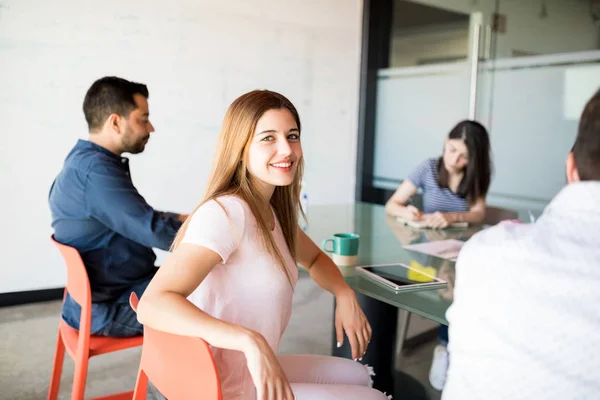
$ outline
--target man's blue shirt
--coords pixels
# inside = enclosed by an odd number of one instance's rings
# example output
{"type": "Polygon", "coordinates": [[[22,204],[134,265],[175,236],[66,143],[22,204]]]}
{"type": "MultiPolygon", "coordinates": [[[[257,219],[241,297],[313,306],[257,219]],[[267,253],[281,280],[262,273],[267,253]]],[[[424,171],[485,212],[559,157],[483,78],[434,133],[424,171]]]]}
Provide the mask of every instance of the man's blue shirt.
{"type": "MultiPolygon", "coordinates": [[[[65,160],[63,168],[55,180],[50,190],[49,199],[55,238],[58,242],[74,247],[79,251],[86,267],[91,286],[93,307],[92,318],[92,333],[101,329],[111,317],[110,304],[128,296],[126,292],[139,283],[151,279],[156,271],[153,247],[168,250],[181,223],[177,214],[154,210],[138,192],[132,183],[128,159],[115,154],[100,146],[80,139],[65,160]]],[[[79,306],[68,296],[63,309],[63,316],[68,324],[78,326],[79,306]]]]}

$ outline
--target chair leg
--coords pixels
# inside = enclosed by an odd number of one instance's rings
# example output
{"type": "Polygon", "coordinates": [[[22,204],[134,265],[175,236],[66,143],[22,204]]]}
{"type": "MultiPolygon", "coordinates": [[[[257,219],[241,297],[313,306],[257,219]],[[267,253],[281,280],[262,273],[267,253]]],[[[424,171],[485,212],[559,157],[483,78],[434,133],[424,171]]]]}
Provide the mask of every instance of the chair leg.
{"type": "Polygon", "coordinates": [[[142,368],[140,368],[138,374],[134,391],[133,398],[132,400],[146,400],[146,395],[147,389],[148,379],[142,368]]]}
{"type": "Polygon", "coordinates": [[[75,366],[73,382],[72,393],[71,400],[84,400],[86,382],[89,359],[86,357],[78,355],[74,361],[75,366]]]}
{"type": "Polygon", "coordinates": [[[63,365],[64,360],[65,348],[64,343],[62,339],[61,333],[59,328],[54,360],[51,379],[50,382],[48,394],[48,400],[56,400],[58,396],[63,365]]]}

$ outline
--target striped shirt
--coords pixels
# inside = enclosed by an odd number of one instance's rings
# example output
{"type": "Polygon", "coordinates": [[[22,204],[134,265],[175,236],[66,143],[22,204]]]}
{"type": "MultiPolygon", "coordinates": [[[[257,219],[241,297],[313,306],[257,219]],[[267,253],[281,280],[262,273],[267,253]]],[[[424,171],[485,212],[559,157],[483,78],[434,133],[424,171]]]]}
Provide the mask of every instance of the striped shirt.
{"type": "Polygon", "coordinates": [[[467,199],[451,191],[449,188],[441,188],[438,183],[438,174],[437,169],[438,159],[431,158],[426,160],[419,165],[407,178],[411,182],[419,189],[423,191],[423,212],[428,214],[436,212],[466,212],[470,209],[467,199]]]}

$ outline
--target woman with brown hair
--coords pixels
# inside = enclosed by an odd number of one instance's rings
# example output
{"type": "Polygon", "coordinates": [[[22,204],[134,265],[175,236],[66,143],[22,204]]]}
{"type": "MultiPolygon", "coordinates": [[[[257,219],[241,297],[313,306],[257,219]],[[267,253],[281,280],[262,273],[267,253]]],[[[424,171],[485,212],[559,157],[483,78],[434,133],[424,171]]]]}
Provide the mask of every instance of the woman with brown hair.
{"type": "Polygon", "coordinates": [[[336,266],[298,226],[299,195],[303,169],[300,119],[295,108],[289,100],[276,92],[256,90],[240,96],[228,109],[222,127],[209,181],[203,200],[179,231],[171,253],[146,290],[138,306],[138,317],[143,324],[175,334],[200,337],[211,345],[221,384],[224,399],[286,399],[388,399],[385,395],[369,387],[370,379],[367,367],[355,361],[364,355],[371,336],[371,328],[358,303],[354,292],[346,283],[336,266]],[[277,347],[290,318],[294,288],[298,278],[297,262],[306,268],[315,282],[336,297],[335,327],[339,345],[344,341],[344,331],[351,343],[353,360],[320,356],[276,356],[277,347]]]}
{"type": "MultiPolygon", "coordinates": [[[[388,215],[408,221],[421,221],[429,228],[442,229],[456,223],[480,224],[484,221],[486,209],[486,199],[492,176],[492,162],[489,136],[485,127],[476,121],[464,120],[455,125],[445,140],[442,156],[425,160],[406,178],[387,202],[385,207],[388,215]],[[422,192],[423,210],[419,210],[413,205],[408,204],[411,198],[420,188],[422,192]]],[[[437,390],[443,390],[446,379],[449,362],[447,347],[449,339],[447,326],[441,325],[439,345],[434,349],[434,356],[429,376],[430,384],[437,390]]]]}

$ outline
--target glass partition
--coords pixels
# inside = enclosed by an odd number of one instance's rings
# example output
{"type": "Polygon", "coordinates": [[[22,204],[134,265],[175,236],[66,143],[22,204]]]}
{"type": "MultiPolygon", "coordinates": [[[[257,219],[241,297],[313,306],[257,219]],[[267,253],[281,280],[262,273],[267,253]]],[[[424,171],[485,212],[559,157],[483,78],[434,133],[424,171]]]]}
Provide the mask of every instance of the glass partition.
{"type": "Polygon", "coordinates": [[[439,0],[397,1],[394,21],[404,21],[397,13],[403,8],[429,10],[433,19],[448,18],[446,23],[430,23],[419,29],[395,27],[391,44],[390,65],[397,68],[379,69],[378,78],[372,187],[393,190],[424,158],[440,156],[444,138],[452,127],[462,119],[475,118],[490,131],[495,168],[488,200],[491,205],[522,210],[531,210],[537,216],[565,183],[564,160],[574,141],[583,104],[600,86],[600,27],[590,2],[549,0],[534,2],[507,0],[445,1],[439,0]],[[470,50],[442,52],[425,37],[443,36],[444,29],[448,32],[447,43],[460,36],[455,49],[464,49],[466,43],[470,50]],[[469,28],[465,30],[465,22],[459,15],[468,16],[469,28]],[[467,38],[457,32],[469,32],[467,38]]]}

